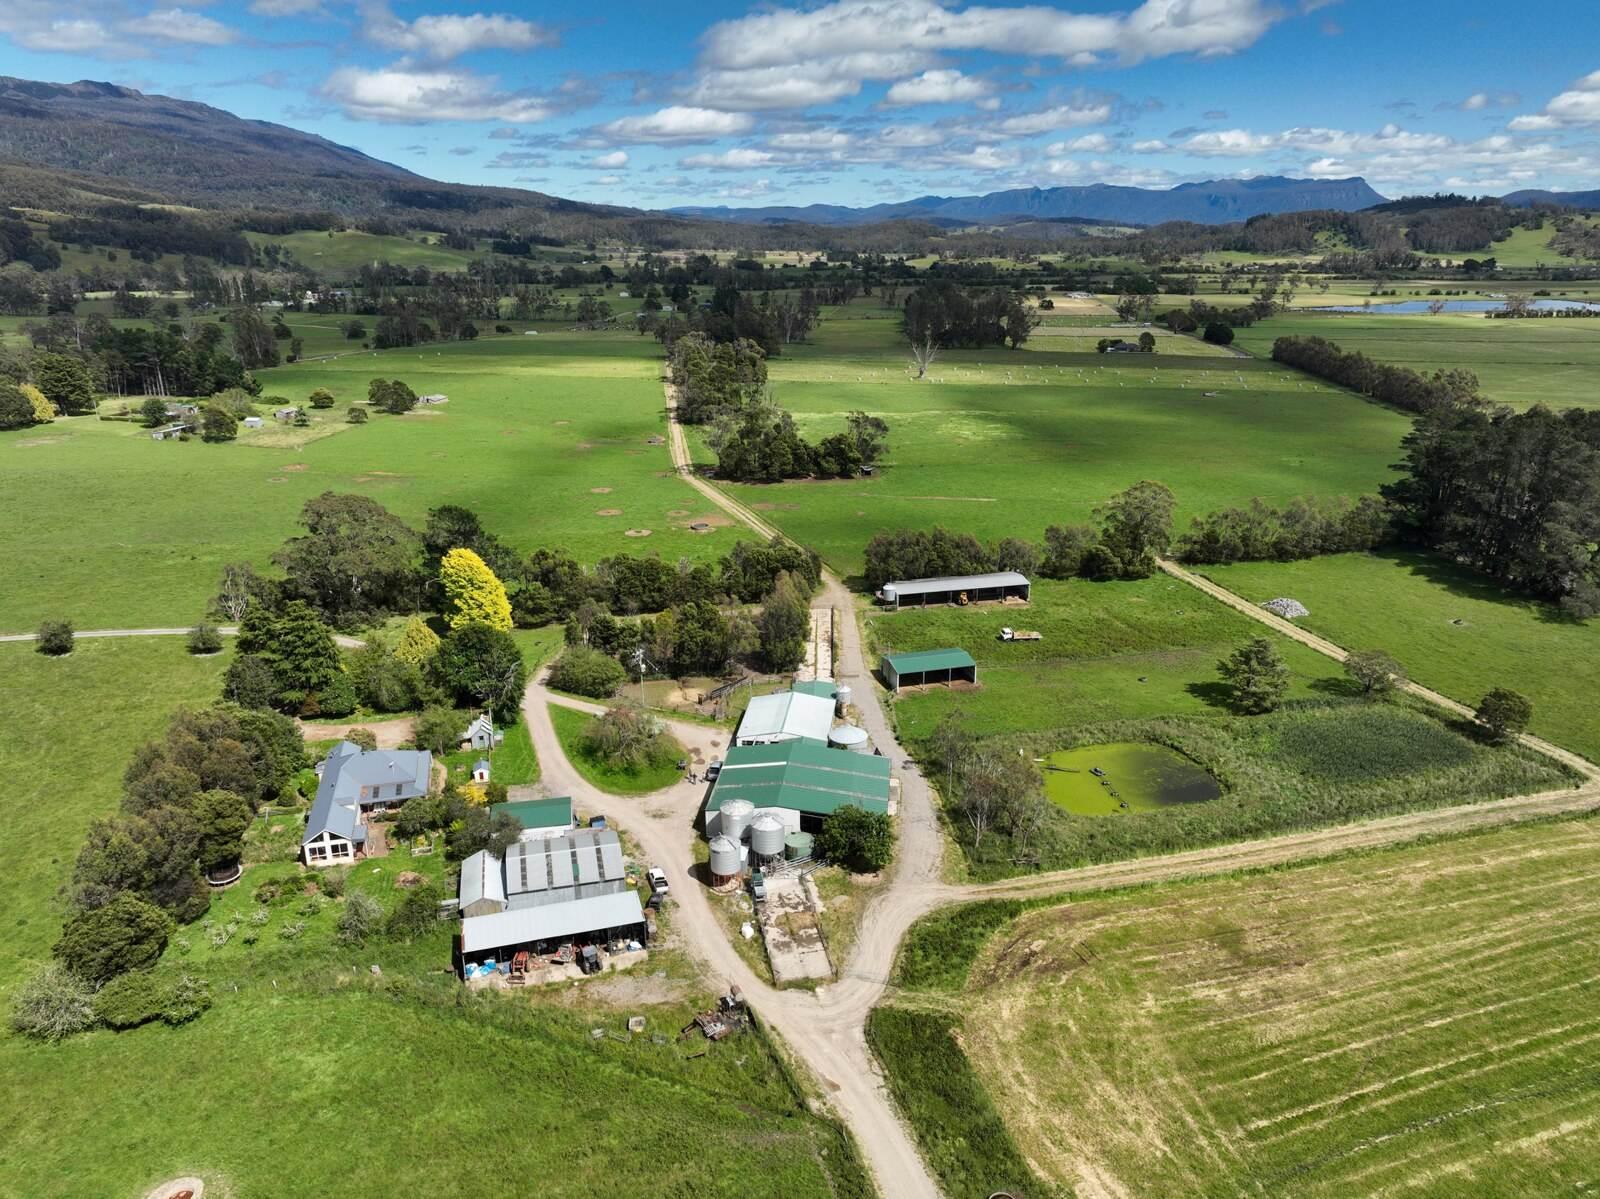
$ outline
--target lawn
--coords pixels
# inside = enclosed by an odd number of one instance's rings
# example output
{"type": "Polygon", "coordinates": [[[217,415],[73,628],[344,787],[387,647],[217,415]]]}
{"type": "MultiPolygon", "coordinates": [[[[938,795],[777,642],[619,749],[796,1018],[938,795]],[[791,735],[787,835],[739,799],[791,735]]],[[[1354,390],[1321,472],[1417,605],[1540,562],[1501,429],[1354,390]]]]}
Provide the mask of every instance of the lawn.
{"type": "MultiPolygon", "coordinates": [[[[1555,408],[1600,405],[1595,379],[1600,365],[1600,320],[1589,318],[1490,319],[1474,314],[1296,314],[1278,315],[1236,332],[1236,345],[1262,356],[1270,355],[1272,343],[1279,336],[1315,335],[1335,342],[1348,351],[1359,351],[1376,360],[1406,366],[1425,373],[1458,368],[1475,373],[1487,398],[1522,409],[1538,402],[1555,408]]],[[[1427,299],[1406,294],[1396,299],[1427,299]]]]}
{"type": "Polygon", "coordinates": [[[504,338],[286,366],[262,373],[265,390],[301,401],[317,386],[332,390],[342,409],[377,375],[404,377],[419,393],[444,392],[449,403],[400,418],[375,414],[367,425],[329,424],[339,431],[295,448],[261,448],[245,433],[235,444],[156,443],[135,426],[78,417],[0,436],[0,502],[31,515],[4,538],[9,585],[0,591],[0,631],[27,631],[49,616],[70,618],[81,628],[185,624],[199,618],[224,563],[244,559],[262,567],[296,527],[303,502],[327,490],[368,494],[417,526],[433,506],[452,502],[475,509],[488,527],[520,550],[561,546],[586,561],[621,552],[705,559],[723,554],[739,534],[724,526],[705,536],[687,529],[708,508],[672,476],[666,447],[648,442],[664,433],[658,346],[633,335],[545,333],[538,338],[504,338]]]}
{"type": "Polygon", "coordinates": [[[597,718],[580,711],[552,703],[549,708],[555,730],[565,752],[575,768],[590,783],[605,793],[624,795],[641,795],[657,791],[680,780],[683,771],[676,765],[684,755],[681,745],[667,733],[661,733],[658,753],[653,761],[641,767],[619,767],[599,759],[588,749],[584,737],[591,723],[597,718]]]}
{"type": "MultiPolygon", "coordinates": [[[[960,1043],[1025,1159],[1057,1186],[1127,1196],[1292,1194],[1309,1198],[1378,1194],[1513,1196],[1580,1192],[1600,1169],[1593,1114],[1600,1099],[1600,1024],[1585,1000],[1600,966],[1594,930],[1600,897],[1590,884],[1600,833],[1592,820],[1511,829],[1272,873],[1172,886],[1026,912],[988,941],[958,998],[960,1043]]],[[[897,1088],[918,1067],[920,1051],[891,1055],[886,1063],[897,1088]]]]}
{"type": "MultiPolygon", "coordinates": [[[[513,724],[497,727],[504,735],[504,743],[490,753],[491,780],[508,786],[535,783],[539,780],[539,767],[525,721],[519,712],[513,724]]],[[[445,754],[444,762],[453,779],[458,782],[470,781],[470,773],[476,762],[486,756],[483,750],[458,750],[445,754]]]]}
{"type": "MultiPolygon", "coordinates": [[[[978,663],[979,690],[959,692],[937,687],[895,698],[892,711],[902,737],[919,742],[948,711],[961,710],[975,733],[992,734],[1151,716],[1200,715],[1215,711],[1219,699],[1217,661],[1264,630],[1254,622],[1169,576],[1157,575],[1141,581],[1107,582],[1035,580],[1029,607],[936,608],[895,612],[871,609],[866,619],[867,642],[877,654],[949,647],[965,648],[978,663]],[[1001,625],[1015,625],[1044,633],[1039,642],[1000,642],[1001,625]]],[[[1277,643],[1295,674],[1290,697],[1305,698],[1323,694],[1343,676],[1337,664],[1309,649],[1282,638],[1277,643]]]]}
{"type": "Polygon", "coordinates": [[[1496,584],[1432,557],[1389,552],[1375,555],[1340,555],[1290,563],[1253,563],[1204,568],[1206,576],[1253,601],[1291,595],[1311,611],[1297,622],[1349,648],[1384,648],[1398,659],[1416,680],[1470,705],[1495,686],[1507,686],[1526,693],[1534,702],[1533,731],[1567,748],[1600,761],[1600,722],[1591,706],[1600,687],[1600,621],[1567,621],[1550,605],[1508,595],[1496,584]]]}
{"type": "Polygon", "coordinates": [[[55,896],[69,879],[85,831],[93,819],[119,810],[122,776],[136,747],[162,733],[172,712],[181,705],[202,706],[216,699],[229,653],[204,658],[187,654],[182,637],[79,640],[70,656],[50,659],[24,643],[0,644],[0,665],[7,683],[0,690],[0,772],[7,781],[0,793],[0,823],[11,834],[0,841],[0,911],[6,912],[6,936],[0,939],[0,1006],[8,1006],[10,988],[48,954],[61,929],[62,910],[55,896]]]}
{"type": "MultiPolygon", "coordinates": [[[[814,346],[789,347],[771,366],[772,390],[809,437],[839,430],[846,412],[864,408],[890,424],[886,464],[874,477],[843,481],[728,486],[728,491],[848,575],[860,570],[865,543],[879,530],[942,525],[992,539],[1010,535],[1038,540],[1047,525],[1088,521],[1096,504],[1142,479],[1159,479],[1175,491],[1181,518],[1259,496],[1278,503],[1300,494],[1355,495],[1373,491],[1386,480],[1408,422],[1396,413],[1268,364],[1242,359],[1161,354],[1121,357],[1052,351],[1050,337],[1036,338],[1024,351],[952,351],[933,366],[926,381],[913,381],[892,323],[869,309],[820,326],[814,346]]],[[[697,462],[715,462],[701,439],[691,437],[697,462]]]]}

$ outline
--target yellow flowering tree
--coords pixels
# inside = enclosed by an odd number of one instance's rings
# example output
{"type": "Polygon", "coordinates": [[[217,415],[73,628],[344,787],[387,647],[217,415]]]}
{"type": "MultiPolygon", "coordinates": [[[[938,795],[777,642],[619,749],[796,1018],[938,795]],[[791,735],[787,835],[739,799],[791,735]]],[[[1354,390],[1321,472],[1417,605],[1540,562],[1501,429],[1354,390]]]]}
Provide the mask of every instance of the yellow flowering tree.
{"type": "Polygon", "coordinates": [[[54,420],[58,414],[55,407],[42,391],[30,383],[19,384],[19,389],[24,397],[28,399],[33,408],[34,418],[37,423],[44,423],[54,420]]]}
{"type": "Polygon", "coordinates": [[[476,552],[465,548],[455,548],[445,554],[441,560],[440,579],[449,603],[448,622],[453,631],[471,625],[481,625],[508,632],[512,629],[511,607],[505,588],[495,574],[476,552]]]}
{"type": "Polygon", "coordinates": [[[423,669],[436,657],[441,643],[439,636],[418,616],[412,616],[404,627],[394,651],[396,658],[423,669]]]}

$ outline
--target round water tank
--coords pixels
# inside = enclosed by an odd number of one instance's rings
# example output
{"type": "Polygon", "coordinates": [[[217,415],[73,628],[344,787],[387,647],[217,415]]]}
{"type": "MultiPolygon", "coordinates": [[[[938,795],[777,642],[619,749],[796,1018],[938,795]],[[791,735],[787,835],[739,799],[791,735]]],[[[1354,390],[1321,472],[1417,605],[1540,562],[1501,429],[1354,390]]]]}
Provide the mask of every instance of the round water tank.
{"type": "Polygon", "coordinates": [[[751,842],[751,850],[758,857],[766,858],[780,856],[784,852],[785,826],[782,820],[769,813],[762,813],[754,818],[750,824],[751,842]]]}
{"type": "Polygon", "coordinates": [[[870,748],[870,738],[866,730],[857,726],[843,725],[832,730],[829,735],[829,742],[833,747],[866,753],[870,748]]]}
{"type": "Polygon", "coordinates": [[[727,878],[738,874],[742,866],[742,849],[735,841],[719,834],[710,841],[710,851],[709,868],[712,875],[717,878],[727,878]]]}
{"type": "Polygon", "coordinates": [[[851,701],[852,695],[852,689],[847,685],[839,685],[836,692],[836,701],[838,709],[841,713],[847,708],[851,701]]]}
{"type": "Polygon", "coordinates": [[[809,858],[813,855],[814,847],[814,838],[812,834],[803,832],[790,833],[785,839],[784,850],[786,859],[792,861],[809,858]]]}
{"type": "Polygon", "coordinates": [[[732,799],[723,804],[720,809],[720,833],[736,843],[742,840],[754,814],[754,807],[748,800],[732,799]]]}

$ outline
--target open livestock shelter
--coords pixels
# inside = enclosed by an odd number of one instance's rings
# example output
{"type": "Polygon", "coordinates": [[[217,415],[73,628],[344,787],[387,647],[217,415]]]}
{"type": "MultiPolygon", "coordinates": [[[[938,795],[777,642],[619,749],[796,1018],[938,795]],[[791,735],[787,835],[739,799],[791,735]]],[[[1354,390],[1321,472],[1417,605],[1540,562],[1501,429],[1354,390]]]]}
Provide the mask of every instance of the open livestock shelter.
{"type": "Polygon", "coordinates": [[[1027,602],[1030,597],[1031,584],[1027,577],[1014,570],[982,574],[901,580],[884,583],[876,597],[887,606],[895,609],[934,605],[962,605],[987,602],[1027,602]]]}
{"type": "Polygon", "coordinates": [[[881,665],[881,672],[886,686],[893,693],[903,688],[931,684],[976,683],[976,662],[965,650],[950,648],[884,656],[881,665]]]}

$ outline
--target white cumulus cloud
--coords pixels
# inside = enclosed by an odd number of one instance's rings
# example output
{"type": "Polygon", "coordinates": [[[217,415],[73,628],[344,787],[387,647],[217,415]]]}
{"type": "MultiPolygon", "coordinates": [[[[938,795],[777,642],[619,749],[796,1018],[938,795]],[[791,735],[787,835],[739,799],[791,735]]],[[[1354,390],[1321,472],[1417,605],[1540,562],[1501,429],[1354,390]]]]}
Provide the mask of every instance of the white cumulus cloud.
{"type": "Polygon", "coordinates": [[[497,120],[517,124],[534,123],[548,118],[554,110],[548,102],[536,96],[497,90],[493,77],[480,76],[466,70],[420,69],[397,65],[375,70],[347,67],[334,71],[320,88],[320,94],[354,119],[402,123],[497,120]]]}
{"type": "Polygon", "coordinates": [[[384,2],[363,5],[363,35],[369,42],[387,49],[441,63],[478,50],[527,50],[556,43],[555,34],[540,24],[508,15],[478,13],[422,15],[409,22],[396,17],[384,2]]]}
{"type": "Polygon", "coordinates": [[[977,100],[986,97],[990,90],[988,83],[953,69],[936,69],[926,71],[916,77],[895,82],[888,90],[884,98],[886,104],[898,106],[957,103],[977,100]]]}
{"type": "Polygon", "coordinates": [[[753,148],[734,148],[721,153],[705,153],[687,156],[679,160],[679,167],[732,171],[767,168],[778,161],[778,155],[772,152],[753,148]]]}
{"type": "Polygon", "coordinates": [[[747,132],[755,122],[747,113],[730,112],[694,106],[672,105],[648,114],[624,117],[600,126],[596,133],[612,142],[672,144],[710,141],[747,132]]]}
{"type": "Polygon", "coordinates": [[[1514,131],[1534,131],[1555,129],[1567,126],[1600,126],[1600,69],[1577,81],[1549,101],[1541,113],[1516,117],[1507,126],[1514,131]]]}

